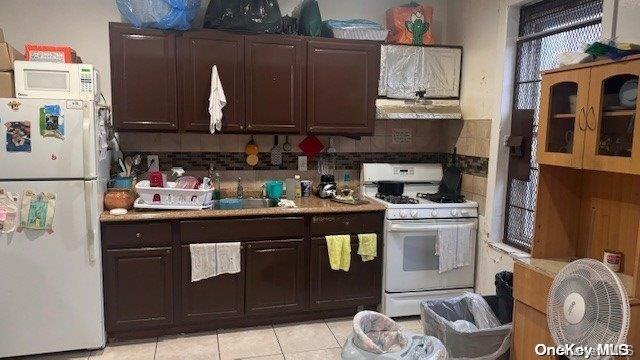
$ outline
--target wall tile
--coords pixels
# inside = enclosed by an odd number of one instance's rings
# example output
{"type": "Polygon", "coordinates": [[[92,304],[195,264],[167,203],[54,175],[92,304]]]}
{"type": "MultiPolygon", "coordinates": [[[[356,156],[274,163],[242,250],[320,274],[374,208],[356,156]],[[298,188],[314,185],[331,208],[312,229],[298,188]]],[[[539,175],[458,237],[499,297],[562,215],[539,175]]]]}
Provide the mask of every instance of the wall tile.
{"type": "Polygon", "coordinates": [[[202,151],[211,152],[219,152],[220,150],[220,136],[218,136],[210,134],[201,134],[200,137],[200,143],[202,151]]]}
{"type": "Polygon", "coordinates": [[[226,135],[220,135],[220,151],[223,152],[238,152],[238,135],[224,134],[226,135]]]}
{"type": "Polygon", "coordinates": [[[200,134],[188,133],[180,134],[180,144],[179,149],[183,151],[202,151],[200,138],[201,138],[200,134]]]}
{"type": "Polygon", "coordinates": [[[370,152],[371,150],[371,143],[372,137],[364,136],[359,140],[355,140],[355,151],[358,152],[370,152]]]}
{"type": "Polygon", "coordinates": [[[386,135],[386,129],[388,120],[376,120],[375,123],[374,131],[374,135],[386,135]]]}
{"type": "Polygon", "coordinates": [[[386,152],[386,136],[374,136],[371,138],[370,151],[373,152],[386,152]]]}
{"type": "Polygon", "coordinates": [[[356,147],[355,140],[345,137],[340,136],[338,137],[334,137],[334,143],[337,150],[337,152],[346,153],[355,152],[356,147]]]}

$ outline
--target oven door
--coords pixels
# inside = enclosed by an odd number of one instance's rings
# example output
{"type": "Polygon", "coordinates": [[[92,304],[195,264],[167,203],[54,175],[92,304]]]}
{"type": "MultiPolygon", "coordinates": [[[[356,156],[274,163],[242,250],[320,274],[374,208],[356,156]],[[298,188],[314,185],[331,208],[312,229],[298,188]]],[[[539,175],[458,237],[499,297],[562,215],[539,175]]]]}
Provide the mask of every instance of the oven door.
{"type": "Polygon", "coordinates": [[[463,219],[414,220],[407,221],[397,220],[386,220],[385,225],[385,269],[385,292],[399,292],[450,289],[470,287],[474,287],[475,253],[477,235],[477,219],[473,218],[463,219]],[[439,274],[439,256],[435,254],[438,237],[438,229],[455,226],[471,224],[473,231],[461,231],[458,236],[469,236],[471,243],[469,265],[439,274]]]}

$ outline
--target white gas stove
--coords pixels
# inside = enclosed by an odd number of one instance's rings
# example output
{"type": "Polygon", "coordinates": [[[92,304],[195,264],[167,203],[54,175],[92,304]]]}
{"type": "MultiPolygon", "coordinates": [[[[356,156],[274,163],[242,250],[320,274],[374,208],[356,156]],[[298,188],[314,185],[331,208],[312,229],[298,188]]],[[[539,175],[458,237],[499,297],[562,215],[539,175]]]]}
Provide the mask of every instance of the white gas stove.
{"type": "Polygon", "coordinates": [[[458,295],[466,291],[473,291],[475,272],[475,253],[477,233],[477,203],[459,198],[449,198],[435,195],[443,178],[443,167],[439,164],[377,164],[363,164],[361,175],[362,193],[374,201],[378,201],[387,207],[385,219],[383,268],[383,298],[381,311],[389,316],[407,316],[420,314],[419,302],[426,300],[458,295]],[[440,239],[445,237],[464,247],[459,250],[464,253],[463,265],[444,271],[440,265],[442,255],[437,254],[437,249],[440,239]],[[404,185],[404,193],[400,196],[379,196],[377,188],[378,181],[402,181],[404,185]]]}

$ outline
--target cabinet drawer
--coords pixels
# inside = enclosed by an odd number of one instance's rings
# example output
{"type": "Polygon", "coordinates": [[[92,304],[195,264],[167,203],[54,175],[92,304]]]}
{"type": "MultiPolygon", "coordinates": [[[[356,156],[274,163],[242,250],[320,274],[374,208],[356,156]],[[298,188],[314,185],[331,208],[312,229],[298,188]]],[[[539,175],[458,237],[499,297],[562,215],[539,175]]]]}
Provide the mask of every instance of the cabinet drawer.
{"type": "Polygon", "coordinates": [[[171,232],[171,224],[167,222],[160,222],[156,223],[141,223],[119,224],[113,224],[103,225],[103,232],[102,237],[104,245],[108,248],[139,247],[145,247],[171,245],[172,241],[171,232]]]}
{"type": "Polygon", "coordinates": [[[282,218],[231,219],[211,220],[185,221],[181,222],[181,242],[186,244],[191,243],[198,243],[251,240],[287,238],[300,238],[304,236],[304,218],[300,217],[284,217],[282,218]]]}
{"type": "Polygon", "coordinates": [[[381,233],[383,228],[383,212],[378,213],[364,213],[348,214],[326,215],[314,215],[311,219],[311,223],[310,228],[312,236],[321,236],[329,234],[344,234],[367,233],[381,233]]]}

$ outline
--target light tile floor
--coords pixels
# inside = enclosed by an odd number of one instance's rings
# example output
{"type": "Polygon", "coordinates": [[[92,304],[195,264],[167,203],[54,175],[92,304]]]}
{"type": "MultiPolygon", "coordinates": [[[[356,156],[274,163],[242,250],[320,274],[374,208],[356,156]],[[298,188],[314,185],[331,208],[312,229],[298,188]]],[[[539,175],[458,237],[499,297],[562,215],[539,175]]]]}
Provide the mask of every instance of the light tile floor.
{"type": "MultiPolygon", "coordinates": [[[[230,360],[239,359],[262,360],[340,360],[341,348],[352,329],[352,318],[339,318],[299,323],[284,324],[269,326],[170,336],[125,342],[109,345],[104,349],[92,351],[81,351],[18,358],[22,360],[161,360],[230,360]]],[[[421,333],[422,329],[419,317],[395,319],[407,330],[421,333]]]]}

